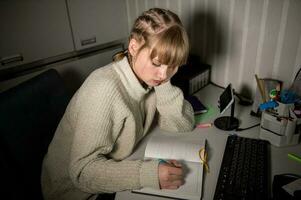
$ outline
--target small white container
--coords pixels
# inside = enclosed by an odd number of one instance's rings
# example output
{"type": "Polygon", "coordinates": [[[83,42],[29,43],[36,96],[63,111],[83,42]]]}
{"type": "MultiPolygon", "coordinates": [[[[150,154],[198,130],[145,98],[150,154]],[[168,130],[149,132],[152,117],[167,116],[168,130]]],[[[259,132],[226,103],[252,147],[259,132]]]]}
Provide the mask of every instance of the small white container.
{"type": "Polygon", "coordinates": [[[277,103],[280,105],[275,108],[275,109],[279,116],[288,117],[289,117],[289,114],[290,110],[294,108],[294,104],[285,104],[281,102],[277,101],[277,103]]]}
{"type": "Polygon", "coordinates": [[[264,111],[262,115],[260,131],[260,135],[259,136],[260,138],[268,141],[273,145],[279,147],[284,146],[295,145],[299,143],[300,131],[299,133],[296,129],[297,123],[298,125],[301,120],[301,119],[298,119],[291,111],[290,115],[291,117],[290,119],[282,118],[276,116],[265,111],[264,111]]]}

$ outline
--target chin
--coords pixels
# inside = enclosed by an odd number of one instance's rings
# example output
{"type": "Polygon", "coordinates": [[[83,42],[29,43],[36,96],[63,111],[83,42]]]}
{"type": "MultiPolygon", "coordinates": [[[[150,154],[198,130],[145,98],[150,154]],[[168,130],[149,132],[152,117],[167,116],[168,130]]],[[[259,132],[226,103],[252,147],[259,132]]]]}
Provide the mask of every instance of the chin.
{"type": "Polygon", "coordinates": [[[152,87],[153,87],[161,85],[161,81],[160,83],[155,83],[148,85],[152,87]]]}
{"type": "Polygon", "coordinates": [[[158,86],[158,84],[147,84],[148,87],[153,87],[158,86]]]}
{"type": "Polygon", "coordinates": [[[163,82],[164,81],[155,81],[153,82],[154,86],[156,86],[161,85],[163,82]]]}

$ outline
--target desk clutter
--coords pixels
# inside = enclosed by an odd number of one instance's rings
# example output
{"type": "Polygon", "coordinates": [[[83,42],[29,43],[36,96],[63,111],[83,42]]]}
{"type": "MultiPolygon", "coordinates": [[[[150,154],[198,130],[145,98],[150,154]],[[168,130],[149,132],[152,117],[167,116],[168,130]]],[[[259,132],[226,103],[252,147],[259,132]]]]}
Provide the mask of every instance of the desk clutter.
{"type": "Polygon", "coordinates": [[[298,144],[299,142],[301,131],[301,101],[300,94],[297,93],[295,89],[282,89],[282,82],[278,80],[270,79],[260,79],[255,75],[256,80],[262,101],[259,105],[257,104],[255,105],[261,114],[260,138],[269,141],[273,145],[279,147],[285,146],[294,145],[298,144]]]}

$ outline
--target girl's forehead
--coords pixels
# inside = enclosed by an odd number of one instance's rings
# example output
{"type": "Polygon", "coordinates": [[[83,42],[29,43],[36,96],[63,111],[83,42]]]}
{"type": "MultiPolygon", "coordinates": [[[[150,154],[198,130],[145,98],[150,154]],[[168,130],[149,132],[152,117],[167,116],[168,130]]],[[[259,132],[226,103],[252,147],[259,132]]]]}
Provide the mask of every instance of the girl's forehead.
{"type": "Polygon", "coordinates": [[[162,47],[161,45],[157,43],[156,45],[147,45],[144,47],[148,54],[150,59],[153,61],[159,62],[161,64],[171,66],[178,66],[178,64],[176,63],[172,63],[168,62],[171,60],[175,60],[174,57],[167,53],[168,49],[165,45],[162,49],[162,47]]]}

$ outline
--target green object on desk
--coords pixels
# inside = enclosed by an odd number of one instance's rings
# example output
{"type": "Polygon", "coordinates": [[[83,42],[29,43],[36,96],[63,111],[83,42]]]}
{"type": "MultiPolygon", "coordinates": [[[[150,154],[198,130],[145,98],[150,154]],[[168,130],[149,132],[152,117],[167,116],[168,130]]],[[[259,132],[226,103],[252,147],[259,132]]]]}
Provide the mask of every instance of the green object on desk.
{"type": "Polygon", "coordinates": [[[198,114],[200,115],[195,115],[195,123],[197,124],[203,122],[205,122],[209,120],[214,118],[215,117],[217,113],[217,109],[214,107],[210,105],[208,106],[206,107],[208,107],[208,111],[206,113],[198,114]]]}
{"type": "Polygon", "coordinates": [[[301,163],[301,157],[298,156],[290,153],[288,153],[288,156],[289,158],[298,162],[301,163]]]}

